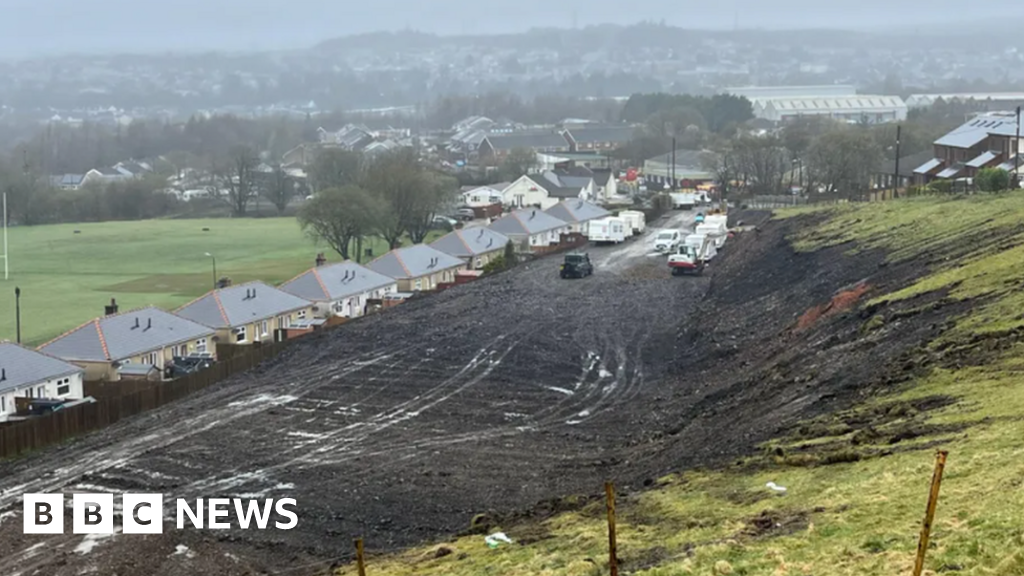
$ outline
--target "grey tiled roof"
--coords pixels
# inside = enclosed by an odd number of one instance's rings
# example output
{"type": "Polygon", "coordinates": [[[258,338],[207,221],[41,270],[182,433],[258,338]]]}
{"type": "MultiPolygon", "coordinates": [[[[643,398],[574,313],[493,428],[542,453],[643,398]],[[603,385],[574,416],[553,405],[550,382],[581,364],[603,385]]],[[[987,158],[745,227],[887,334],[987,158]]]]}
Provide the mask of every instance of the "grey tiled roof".
{"type": "Polygon", "coordinates": [[[0,393],[44,381],[77,373],[82,372],[81,368],[49,355],[23,347],[17,344],[9,342],[0,342],[0,368],[3,378],[0,382],[0,393]]]}
{"type": "Polygon", "coordinates": [[[214,332],[210,328],[154,307],[142,309],[96,319],[81,326],[40,347],[40,351],[66,360],[91,361],[101,362],[119,360],[190,340],[211,336],[214,332]]]}
{"type": "Polygon", "coordinates": [[[280,286],[281,290],[309,301],[331,301],[371,291],[395,284],[394,279],[384,275],[351,261],[343,262],[311,269],[280,286]]]}
{"type": "Polygon", "coordinates": [[[633,139],[636,129],[630,126],[607,126],[605,127],[591,127],[571,129],[568,132],[577,143],[626,143],[633,139]]]}
{"type": "Polygon", "coordinates": [[[523,209],[511,213],[497,220],[489,226],[491,229],[507,236],[516,235],[531,235],[566,227],[568,223],[538,209],[523,209]]]}
{"type": "Polygon", "coordinates": [[[495,150],[512,150],[518,148],[541,150],[550,150],[563,149],[568,150],[569,144],[565,137],[558,133],[552,132],[516,132],[507,134],[491,134],[486,137],[495,150]]]}
{"type": "Polygon", "coordinates": [[[599,206],[583,200],[565,200],[546,210],[546,213],[566,222],[578,223],[606,217],[612,214],[599,206]]]}
{"type": "Polygon", "coordinates": [[[454,231],[433,242],[431,246],[441,251],[456,257],[470,257],[498,250],[503,250],[509,239],[505,236],[495,231],[485,227],[473,227],[454,231]]]}
{"type": "Polygon", "coordinates": [[[225,328],[236,327],[288,313],[310,306],[311,302],[268,285],[261,282],[252,282],[213,291],[175,311],[177,315],[214,328],[225,328]],[[254,297],[248,297],[249,292],[254,293],[254,297]]]}
{"type": "Polygon", "coordinates": [[[465,265],[464,261],[423,243],[394,250],[369,263],[367,267],[379,273],[397,279],[419,278],[436,272],[465,265]]]}

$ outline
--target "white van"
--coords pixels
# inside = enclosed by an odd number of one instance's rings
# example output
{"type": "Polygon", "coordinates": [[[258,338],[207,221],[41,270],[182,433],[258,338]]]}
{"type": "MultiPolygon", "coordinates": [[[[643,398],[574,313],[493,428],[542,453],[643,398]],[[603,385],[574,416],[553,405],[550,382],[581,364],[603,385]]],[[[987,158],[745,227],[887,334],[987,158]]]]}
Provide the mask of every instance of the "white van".
{"type": "Polygon", "coordinates": [[[662,254],[674,252],[683,239],[682,234],[679,230],[662,230],[655,235],[654,244],[654,248],[657,252],[662,254]]]}

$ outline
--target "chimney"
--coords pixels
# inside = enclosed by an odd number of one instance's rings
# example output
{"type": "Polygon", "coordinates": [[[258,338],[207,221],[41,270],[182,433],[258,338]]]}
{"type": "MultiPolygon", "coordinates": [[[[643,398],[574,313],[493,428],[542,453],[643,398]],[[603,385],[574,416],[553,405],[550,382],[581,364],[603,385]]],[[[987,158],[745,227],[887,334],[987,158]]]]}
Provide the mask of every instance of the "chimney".
{"type": "Polygon", "coordinates": [[[115,299],[112,298],[109,305],[105,306],[105,315],[108,316],[118,313],[118,307],[115,299]]]}
{"type": "Polygon", "coordinates": [[[152,328],[152,320],[153,319],[149,318],[147,320],[147,326],[145,330],[148,330],[152,328]]]}
{"type": "Polygon", "coordinates": [[[130,329],[134,329],[132,330],[139,328],[140,326],[139,318],[137,316],[135,319],[135,323],[133,327],[130,329]]]}
{"type": "Polygon", "coordinates": [[[482,227],[479,232],[478,238],[482,238],[484,234],[485,231],[482,227]]]}
{"type": "Polygon", "coordinates": [[[536,213],[536,209],[532,210],[530,218],[531,220],[535,217],[536,213]]]}
{"type": "Polygon", "coordinates": [[[4,381],[7,379],[6,376],[6,369],[4,368],[2,369],[0,369],[0,381],[4,381]]]}
{"type": "Polygon", "coordinates": [[[256,287],[252,288],[252,298],[256,298],[256,287]]]}

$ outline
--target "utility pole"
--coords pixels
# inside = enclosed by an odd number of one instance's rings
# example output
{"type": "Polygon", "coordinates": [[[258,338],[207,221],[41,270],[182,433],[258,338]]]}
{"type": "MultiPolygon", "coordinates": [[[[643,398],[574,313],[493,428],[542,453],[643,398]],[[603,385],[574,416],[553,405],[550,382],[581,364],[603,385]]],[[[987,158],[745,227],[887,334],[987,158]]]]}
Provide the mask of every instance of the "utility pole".
{"type": "Polygon", "coordinates": [[[670,190],[675,193],[676,187],[676,180],[675,176],[676,162],[676,138],[674,135],[672,138],[671,165],[671,186],[670,190]]]}
{"type": "Polygon", "coordinates": [[[897,125],[895,152],[895,165],[893,185],[893,196],[894,200],[898,196],[899,174],[900,153],[901,137],[901,125],[897,125]]]}
{"type": "Polygon", "coordinates": [[[4,278],[6,281],[9,277],[9,266],[8,233],[7,194],[5,191],[2,196],[2,202],[3,212],[2,216],[3,220],[3,236],[4,252],[3,256],[4,262],[4,278]]]}
{"type": "Polygon", "coordinates": [[[1013,182],[1014,188],[1019,187],[1019,164],[1020,142],[1020,138],[1021,106],[1018,105],[1016,109],[1016,132],[1015,147],[1013,151],[1014,155],[1014,175],[1013,182]]]}
{"type": "Polygon", "coordinates": [[[21,343],[20,308],[20,296],[21,292],[20,287],[15,287],[16,309],[16,331],[17,343],[20,344],[21,343]]]}

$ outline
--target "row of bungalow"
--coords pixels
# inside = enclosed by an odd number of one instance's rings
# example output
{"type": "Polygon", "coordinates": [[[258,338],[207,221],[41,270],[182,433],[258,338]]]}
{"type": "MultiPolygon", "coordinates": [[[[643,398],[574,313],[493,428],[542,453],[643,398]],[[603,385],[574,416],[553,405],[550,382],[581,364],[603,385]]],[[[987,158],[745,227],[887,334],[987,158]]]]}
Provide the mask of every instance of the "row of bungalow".
{"type": "Polygon", "coordinates": [[[33,350],[11,342],[0,342],[0,423],[16,415],[16,398],[69,401],[82,398],[86,381],[155,380],[173,379],[195,369],[197,361],[216,362],[218,345],[245,345],[289,339],[393,305],[417,293],[436,291],[474,279],[490,263],[503,254],[511,241],[517,254],[543,254],[586,236],[590,220],[610,216],[609,212],[584,200],[575,199],[563,201],[545,210],[531,207],[513,211],[487,225],[457,229],[429,244],[419,244],[396,249],[364,265],[349,261],[329,265],[318,259],[319,264],[277,287],[259,281],[217,288],[171,312],[152,306],[119,313],[116,300],[105,307],[105,314],[71,330],[33,350]]]}

